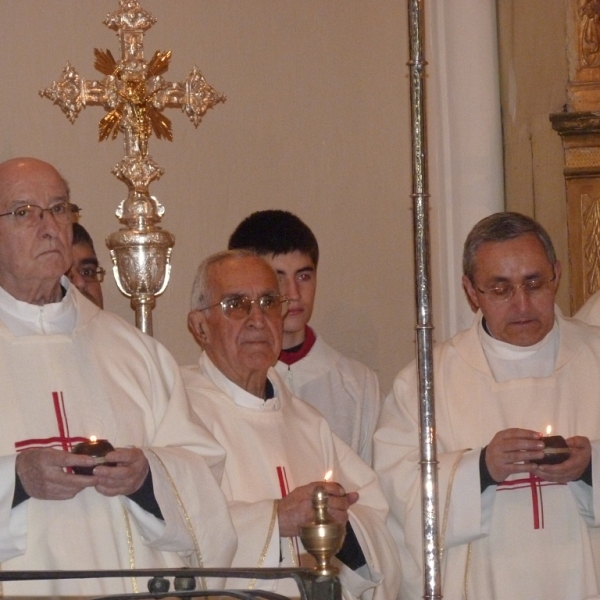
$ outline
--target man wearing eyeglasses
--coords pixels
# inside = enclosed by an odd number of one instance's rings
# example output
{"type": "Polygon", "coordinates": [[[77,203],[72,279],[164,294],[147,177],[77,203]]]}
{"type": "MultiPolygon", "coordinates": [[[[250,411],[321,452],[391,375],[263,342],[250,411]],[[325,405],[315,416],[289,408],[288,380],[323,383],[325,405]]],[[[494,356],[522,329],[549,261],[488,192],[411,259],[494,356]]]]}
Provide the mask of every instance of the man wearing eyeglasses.
{"type": "MultiPolygon", "coordinates": [[[[598,571],[593,556],[600,548],[600,501],[597,484],[600,465],[600,440],[600,334],[596,329],[562,315],[554,302],[562,270],[547,232],[535,221],[518,213],[499,213],[481,220],[468,235],[463,251],[463,285],[477,314],[472,326],[434,349],[434,389],[436,413],[440,538],[443,550],[442,583],[444,597],[484,600],[546,599],[578,600],[598,593],[598,571]],[[568,450],[559,464],[538,464],[543,459],[558,460],[559,454],[545,454],[543,436],[550,425],[553,434],[565,437],[568,450]]],[[[390,527],[399,546],[403,568],[402,600],[421,599],[423,587],[418,424],[418,387],[416,365],[410,365],[399,374],[384,407],[375,437],[374,462],[391,507],[390,527]]]]}
{"type": "Polygon", "coordinates": [[[105,275],[105,270],[99,266],[99,262],[94,247],[92,238],[84,227],[76,221],[73,225],[73,239],[72,246],[73,262],[67,274],[69,279],[85,297],[96,304],[98,307],[103,308],[103,297],[101,284],[105,275]]]}
{"type": "MultiPolygon", "coordinates": [[[[192,291],[192,307],[188,320],[190,330],[203,349],[198,365],[181,370],[192,408],[227,451],[222,487],[228,500],[232,517],[238,536],[238,549],[233,562],[234,567],[290,567],[310,564],[298,536],[300,526],[313,521],[312,494],[317,485],[323,485],[329,493],[329,513],[334,520],[347,526],[346,540],[337,558],[345,598],[391,600],[396,597],[400,576],[394,543],[385,525],[387,506],[375,474],[349,447],[332,433],[324,417],[314,408],[291,394],[273,367],[281,349],[283,319],[288,309],[288,299],[280,294],[278,276],[264,259],[246,250],[231,250],[208,257],[199,267],[192,291]]],[[[293,580],[278,581],[247,581],[237,587],[265,589],[296,598],[299,592],[293,580]]]]}
{"type": "MultiPolygon", "coordinates": [[[[188,419],[187,400],[176,362],[162,346],[118,317],[86,301],[65,275],[72,263],[72,227],[80,208],[70,202],[67,183],[51,165],[33,158],[18,158],[0,164],[0,380],[2,384],[0,430],[0,560],[3,570],[83,570],[197,566],[200,552],[205,566],[228,566],[235,544],[235,536],[219,483],[225,453],[205,427],[188,419]],[[76,444],[87,442],[93,437],[108,440],[114,448],[102,459],[72,452],[76,444]]],[[[3,582],[4,596],[91,596],[128,593],[146,588],[145,580],[128,577],[116,579],[78,579],[59,581],[3,582]]]]}
{"type": "Polygon", "coordinates": [[[283,348],[275,368],[293,393],[319,410],[327,420],[332,430],[358,454],[370,467],[372,462],[372,440],[382,403],[382,399],[377,374],[358,361],[343,355],[324,341],[323,337],[309,326],[313,311],[317,286],[317,270],[319,259],[319,247],[316,237],[309,227],[293,213],[281,210],[264,210],[252,213],[241,222],[230,236],[228,247],[232,249],[251,249],[266,259],[278,275],[281,289],[289,299],[289,310],[283,325],[283,348]]]}

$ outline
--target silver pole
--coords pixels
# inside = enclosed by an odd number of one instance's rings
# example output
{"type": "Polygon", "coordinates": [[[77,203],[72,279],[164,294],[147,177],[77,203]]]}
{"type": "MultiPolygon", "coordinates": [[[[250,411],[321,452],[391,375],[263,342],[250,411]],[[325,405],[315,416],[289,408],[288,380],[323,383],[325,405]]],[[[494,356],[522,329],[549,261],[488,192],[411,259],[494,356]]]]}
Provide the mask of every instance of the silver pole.
{"type": "Polygon", "coordinates": [[[409,0],[410,82],[411,104],[412,184],[415,274],[417,317],[416,333],[417,339],[417,360],[419,387],[421,493],[423,532],[424,600],[441,599],[440,556],[438,526],[438,487],[435,427],[435,410],[433,388],[433,373],[431,307],[430,258],[426,118],[425,91],[424,28],[424,0],[409,0]]]}

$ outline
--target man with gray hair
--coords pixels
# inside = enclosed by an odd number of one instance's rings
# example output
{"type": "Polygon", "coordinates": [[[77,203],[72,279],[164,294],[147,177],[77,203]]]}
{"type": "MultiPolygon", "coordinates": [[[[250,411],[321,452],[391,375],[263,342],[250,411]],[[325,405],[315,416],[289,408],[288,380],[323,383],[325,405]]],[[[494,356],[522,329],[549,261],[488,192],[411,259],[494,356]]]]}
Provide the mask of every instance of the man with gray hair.
{"type": "MultiPolygon", "coordinates": [[[[597,489],[600,441],[600,422],[597,393],[600,388],[600,337],[596,329],[563,317],[554,301],[562,270],[549,236],[536,221],[517,213],[497,213],[480,221],[466,238],[463,257],[463,285],[477,315],[471,328],[434,348],[434,386],[436,410],[441,545],[443,549],[443,597],[485,600],[545,599],[578,600],[598,592],[598,572],[593,554],[600,549],[599,531],[591,529],[600,525],[600,499],[597,489]],[[547,448],[543,435],[549,425],[553,434],[566,437],[567,450],[547,448]]],[[[419,454],[417,369],[413,362],[398,375],[383,410],[375,438],[374,463],[391,506],[390,527],[400,549],[403,571],[402,600],[415,600],[423,595],[419,454]]]]}
{"type": "MultiPolygon", "coordinates": [[[[188,320],[190,330],[204,350],[197,366],[182,369],[191,407],[228,452],[222,484],[238,536],[238,549],[233,562],[233,567],[288,567],[312,564],[298,537],[300,525],[313,521],[312,494],[317,485],[324,485],[329,494],[329,513],[334,520],[346,526],[346,540],[336,560],[345,599],[391,600],[396,597],[400,575],[394,543],[386,527],[387,505],[375,473],[343,442],[332,433],[324,417],[314,408],[291,394],[273,367],[281,349],[283,319],[287,311],[288,299],[280,294],[278,278],[272,267],[263,259],[247,250],[231,250],[208,257],[199,267],[192,292],[192,307],[188,320]]],[[[277,582],[244,582],[245,586],[266,589],[294,597],[298,595],[297,587],[290,579],[277,582]]]]}

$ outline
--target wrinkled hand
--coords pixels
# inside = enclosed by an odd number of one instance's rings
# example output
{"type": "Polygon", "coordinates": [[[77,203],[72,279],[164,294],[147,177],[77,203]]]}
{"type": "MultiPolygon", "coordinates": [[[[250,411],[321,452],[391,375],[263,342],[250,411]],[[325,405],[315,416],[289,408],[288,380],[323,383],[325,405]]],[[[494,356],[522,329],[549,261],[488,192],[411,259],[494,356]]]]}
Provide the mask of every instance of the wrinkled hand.
{"type": "Polygon", "coordinates": [[[149,471],[149,465],[146,457],[139,448],[118,448],[106,454],[106,462],[116,463],[116,466],[99,465],[94,470],[94,476],[97,481],[95,487],[100,494],[107,496],[128,495],[133,493],[141,487],[149,471]]]}
{"type": "Polygon", "coordinates": [[[329,494],[328,512],[334,521],[345,525],[348,520],[348,508],[358,501],[359,496],[357,492],[346,493],[340,484],[333,482],[325,482],[321,481],[308,484],[295,489],[279,501],[278,514],[280,537],[298,536],[300,526],[307,524],[314,520],[314,513],[312,505],[312,497],[315,487],[323,486],[329,494]]]}
{"type": "Polygon", "coordinates": [[[49,448],[35,448],[25,450],[17,455],[16,462],[16,471],[27,494],[33,498],[48,500],[64,500],[73,498],[83,489],[96,485],[98,479],[93,476],[77,475],[64,469],[73,466],[90,467],[95,464],[93,458],[49,448]]]}
{"type": "Polygon", "coordinates": [[[491,477],[497,482],[502,482],[510,475],[525,472],[532,472],[538,469],[538,465],[529,461],[541,459],[544,457],[543,449],[545,444],[541,441],[542,433],[531,430],[512,428],[498,432],[487,446],[485,456],[486,464],[491,477]]]}
{"type": "Polygon", "coordinates": [[[570,457],[562,463],[555,465],[539,465],[536,470],[532,471],[536,476],[548,481],[560,483],[565,483],[579,479],[587,467],[591,458],[591,443],[587,437],[579,436],[575,436],[565,440],[571,451],[570,457]]]}

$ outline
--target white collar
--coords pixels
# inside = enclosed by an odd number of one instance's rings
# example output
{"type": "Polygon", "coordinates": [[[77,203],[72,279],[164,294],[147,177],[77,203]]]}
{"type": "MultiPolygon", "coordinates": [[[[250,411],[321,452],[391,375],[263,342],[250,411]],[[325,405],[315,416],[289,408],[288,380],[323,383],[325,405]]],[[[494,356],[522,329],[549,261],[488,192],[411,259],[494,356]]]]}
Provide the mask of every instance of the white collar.
{"type": "Polygon", "coordinates": [[[214,364],[210,359],[206,352],[202,352],[199,361],[200,368],[204,375],[217,387],[233,400],[235,404],[241,407],[264,411],[274,410],[278,410],[281,405],[277,396],[277,390],[274,385],[275,396],[270,399],[264,400],[248,392],[227,378],[214,364]]]}
{"type": "Polygon", "coordinates": [[[73,287],[67,278],[63,276],[60,281],[61,285],[67,290],[65,297],[59,302],[42,305],[36,305],[18,300],[0,286],[0,318],[15,336],[35,335],[68,334],[73,333],[77,320],[77,308],[74,298],[73,287]]]}
{"type": "Polygon", "coordinates": [[[533,377],[548,377],[554,372],[559,344],[559,328],[556,318],[553,327],[549,333],[540,341],[532,346],[522,347],[503,342],[494,338],[486,332],[481,318],[478,327],[479,338],[488,363],[496,381],[501,382],[509,380],[533,377]]]}

